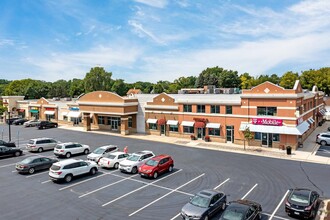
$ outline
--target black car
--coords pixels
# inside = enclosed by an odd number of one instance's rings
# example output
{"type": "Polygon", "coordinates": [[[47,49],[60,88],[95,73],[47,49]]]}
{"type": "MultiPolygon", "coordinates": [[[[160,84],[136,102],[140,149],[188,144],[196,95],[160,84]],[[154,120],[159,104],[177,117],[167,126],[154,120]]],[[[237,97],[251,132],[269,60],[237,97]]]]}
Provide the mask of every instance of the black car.
{"type": "Polygon", "coordinates": [[[58,127],[58,123],[49,121],[41,121],[37,126],[38,129],[54,128],[57,128],[58,127]]]}
{"type": "Polygon", "coordinates": [[[19,156],[23,154],[23,151],[21,149],[17,148],[8,147],[4,146],[0,146],[0,156],[19,156]]]}
{"type": "Polygon", "coordinates": [[[27,119],[23,118],[15,120],[11,123],[14,125],[22,125],[25,123],[23,122],[29,121],[27,119]]]}
{"type": "Polygon", "coordinates": [[[238,201],[233,201],[229,203],[229,204],[225,210],[222,214],[220,218],[220,220],[233,220],[231,219],[240,220],[252,220],[261,219],[261,214],[262,208],[260,204],[256,202],[248,200],[236,200],[238,201]]]}
{"type": "Polygon", "coordinates": [[[14,118],[6,119],[6,123],[11,125],[15,120],[22,119],[18,117],[12,117],[14,118]]]}
{"type": "Polygon", "coordinates": [[[196,194],[190,200],[182,209],[181,211],[181,215],[182,219],[187,220],[198,220],[196,219],[207,220],[209,219],[213,216],[220,210],[224,210],[226,206],[227,196],[222,192],[210,189],[206,189],[208,190],[203,190],[196,194]]]}
{"type": "Polygon", "coordinates": [[[290,216],[291,215],[299,216],[301,218],[310,218],[314,219],[316,215],[319,203],[319,199],[320,195],[315,191],[310,190],[310,189],[297,188],[295,189],[290,189],[289,193],[287,197],[285,205],[285,209],[286,213],[290,216]]]}
{"type": "Polygon", "coordinates": [[[59,161],[60,160],[41,156],[33,156],[27,158],[22,161],[17,163],[16,166],[16,170],[20,173],[27,173],[32,174],[36,171],[40,170],[49,169],[52,165],[54,163],[59,161]]]}
{"type": "Polygon", "coordinates": [[[12,147],[16,147],[16,144],[13,142],[6,142],[2,140],[0,140],[0,146],[12,147]]]}

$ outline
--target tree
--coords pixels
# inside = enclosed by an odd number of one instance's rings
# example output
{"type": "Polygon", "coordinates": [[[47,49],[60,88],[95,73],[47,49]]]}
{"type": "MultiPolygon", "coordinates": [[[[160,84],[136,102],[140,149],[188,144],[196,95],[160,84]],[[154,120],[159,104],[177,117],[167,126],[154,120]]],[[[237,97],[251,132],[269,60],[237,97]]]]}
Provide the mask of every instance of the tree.
{"type": "Polygon", "coordinates": [[[195,86],[195,82],[196,84],[197,77],[191,76],[187,77],[179,77],[179,78],[174,80],[174,84],[177,84],[178,91],[179,90],[183,88],[194,88],[195,86]]]}
{"type": "Polygon", "coordinates": [[[137,81],[139,82],[136,82],[130,85],[128,85],[128,88],[131,89],[131,88],[140,89],[142,92],[143,93],[149,94],[152,90],[154,85],[153,83],[147,82],[137,81]]]}
{"type": "Polygon", "coordinates": [[[154,85],[153,90],[153,92],[157,94],[164,92],[168,93],[169,92],[169,88],[170,82],[168,81],[159,81],[154,85]]]}
{"type": "Polygon", "coordinates": [[[69,80],[69,86],[70,84],[69,91],[69,96],[72,97],[77,97],[84,93],[85,89],[84,91],[84,80],[73,78],[75,79],[69,80]]]}
{"type": "Polygon", "coordinates": [[[254,79],[253,77],[248,74],[250,73],[245,73],[241,75],[240,78],[241,83],[240,85],[241,89],[251,89],[253,87],[254,83],[254,79]]]}
{"type": "Polygon", "coordinates": [[[205,86],[206,85],[215,85],[215,87],[218,83],[218,78],[220,74],[221,73],[223,72],[223,68],[219,68],[217,65],[216,67],[210,68],[208,68],[202,71],[197,78],[195,82],[195,87],[197,88],[201,88],[205,86]]]}
{"type": "Polygon", "coordinates": [[[50,83],[44,81],[28,79],[23,79],[21,80],[15,80],[8,84],[5,89],[4,94],[10,96],[25,96],[25,98],[30,99],[37,99],[43,97],[47,97],[49,90],[49,85],[50,83]]]}
{"type": "Polygon", "coordinates": [[[0,115],[4,115],[2,114],[7,111],[7,107],[3,106],[3,103],[4,102],[0,101],[0,115]]]}
{"type": "Polygon", "coordinates": [[[52,83],[51,83],[49,92],[48,97],[59,97],[63,98],[64,97],[68,97],[69,95],[69,86],[70,88],[69,82],[68,82],[64,80],[59,80],[52,83]]]}
{"type": "Polygon", "coordinates": [[[294,73],[291,71],[287,72],[286,72],[281,78],[279,85],[285,88],[286,89],[292,89],[295,83],[295,81],[299,79],[298,73],[294,73]]]}
{"type": "Polygon", "coordinates": [[[94,91],[110,91],[112,87],[113,81],[111,78],[112,77],[112,73],[110,72],[106,72],[103,67],[93,67],[95,68],[91,68],[90,72],[86,73],[86,75],[84,79],[84,85],[85,91],[86,93],[94,91]]]}
{"type": "Polygon", "coordinates": [[[115,92],[119,95],[122,96],[126,95],[127,91],[128,91],[127,86],[124,82],[124,80],[122,79],[116,79],[113,84],[111,90],[111,91],[115,92]]]}
{"type": "Polygon", "coordinates": [[[249,144],[249,141],[253,139],[253,135],[249,128],[250,127],[246,127],[242,132],[243,132],[244,138],[244,150],[246,149],[245,147],[245,143],[247,140],[249,144]]]}
{"type": "Polygon", "coordinates": [[[223,70],[225,71],[221,72],[218,78],[218,87],[221,88],[239,88],[241,83],[239,76],[238,78],[238,73],[237,71],[227,70],[223,70]]]}

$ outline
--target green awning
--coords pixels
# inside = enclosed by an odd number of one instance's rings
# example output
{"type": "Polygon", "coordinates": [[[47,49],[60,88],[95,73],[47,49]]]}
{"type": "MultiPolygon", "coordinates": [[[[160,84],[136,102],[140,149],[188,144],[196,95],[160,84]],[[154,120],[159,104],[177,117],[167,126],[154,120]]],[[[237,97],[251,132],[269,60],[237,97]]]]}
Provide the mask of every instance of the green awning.
{"type": "Polygon", "coordinates": [[[30,112],[33,113],[39,113],[39,110],[34,109],[30,109],[30,112]]]}

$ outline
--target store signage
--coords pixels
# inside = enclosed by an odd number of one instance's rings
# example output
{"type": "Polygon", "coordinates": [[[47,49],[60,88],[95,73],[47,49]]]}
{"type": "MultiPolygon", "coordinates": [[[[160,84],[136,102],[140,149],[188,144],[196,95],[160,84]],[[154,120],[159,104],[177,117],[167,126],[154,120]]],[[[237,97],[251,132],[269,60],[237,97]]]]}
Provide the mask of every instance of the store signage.
{"type": "Polygon", "coordinates": [[[297,125],[301,124],[303,122],[303,118],[301,116],[299,119],[298,117],[297,124],[297,125]]]}
{"type": "Polygon", "coordinates": [[[70,107],[69,110],[72,111],[79,111],[79,107],[70,107]]]}
{"type": "Polygon", "coordinates": [[[278,126],[282,126],[283,124],[283,120],[279,119],[275,119],[263,118],[256,118],[252,119],[252,124],[257,125],[265,125],[278,126]]]}

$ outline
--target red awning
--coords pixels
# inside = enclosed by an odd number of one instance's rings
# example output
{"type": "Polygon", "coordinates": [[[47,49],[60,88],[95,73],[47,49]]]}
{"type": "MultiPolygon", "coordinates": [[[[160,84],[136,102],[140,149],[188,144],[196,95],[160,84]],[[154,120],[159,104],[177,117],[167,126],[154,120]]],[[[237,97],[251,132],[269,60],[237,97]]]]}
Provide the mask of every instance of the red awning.
{"type": "Polygon", "coordinates": [[[205,123],[204,122],[196,121],[194,125],[195,128],[205,128],[205,123]]]}
{"type": "Polygon", "coordinates": [[[166,119],[161,118],[163,119],[158,119],[158,125],[165,125],[166,123],[166,119]]]}
{"type": "Polygon", "coordinates": [[[25,109],[18,109],[19,112],[25,112],[25,109]]]}

